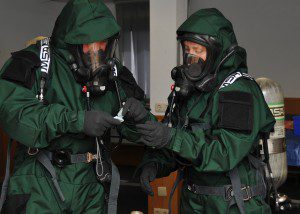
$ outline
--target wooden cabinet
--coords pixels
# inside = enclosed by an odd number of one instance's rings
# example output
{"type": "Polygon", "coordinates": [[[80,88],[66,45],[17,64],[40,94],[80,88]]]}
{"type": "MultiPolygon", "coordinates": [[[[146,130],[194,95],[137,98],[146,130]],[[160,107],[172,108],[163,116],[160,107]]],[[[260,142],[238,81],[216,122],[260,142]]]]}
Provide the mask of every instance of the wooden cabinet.
{"type": "MultiPolygon", "coordinates": [[[[178,172],[173,172],[167,177],[157,179],[151,183],[152,188],[154,193],[153,197],[148,196],[148,213],[151,214],[155,214],[154,210],[159,209],[168,210],[168,206],[170,194],[171,190],[176,179],[177,173],[178,172]],[[166,188],[167,195],[165,196],[159,196],[158,192],[159,188],[163,188],[162,189],[166,188]]],[[[180,183],[174,193],[172,200],[172,205],[171,210],[172,208],[172,214],[178,214],[179,212],[179,208],[180,192],[182,184],[180,183]]]]}
{"type": "MultiPolygon", "coordinates": [[[[3,180],[5,175],[6,166],[7,148],[9,140],[9,139],[8,135],[5,134],[1,128],[0,130],[0,182],[1,184],[3,180]]],[[[15,148],[15,141],[12,146],[11,155],[12,156],[14,156],[13,155],[15,148]]],[[[11,158],[11,171],[13,167],[13,157],[12,157],[11,158]]]]}
{"type": "Polygon", "coordinates": [[[2,130],[1,128],[0,130],[0,182],[2,182],[4,177],[5,170],[6,154],[8,138],[7,135],[6,136],[2,130]]]}

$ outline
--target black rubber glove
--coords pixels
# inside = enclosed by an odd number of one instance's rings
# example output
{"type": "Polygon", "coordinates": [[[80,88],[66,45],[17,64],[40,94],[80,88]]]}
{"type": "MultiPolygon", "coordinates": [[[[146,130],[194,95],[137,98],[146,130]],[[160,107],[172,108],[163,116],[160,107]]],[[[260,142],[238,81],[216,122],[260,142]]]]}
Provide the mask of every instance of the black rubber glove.
{"type": "Polygon", "coordinates": [[[144,124],[137,124],[136,127],[138,132],[142,135],[139,141],[148,146],[157,148],[161,148],[167,146],[169,142],[171,129],[160,122],[156,121],[148,121],[144,124]]]}
{"type": "Polygon", "coordinates": [[[84,121],[84,133],[89,136],[96,137],[100,137],[104,134],[107,129],[111,127],[116,125],[120,125],[121,123],[120,121],[115,119],[109,114],[105,112],[101,111],[97,111],[91,110],[93,111],[86,111],[84,121]]]}
{"type": "Polygon", "coordinates": [[[150,183],[151,182],[156,178],[157,172],[157,165],[154,163],[150,163],[148,164],[147,164],[143,167],[142,172],[140,176],[140,184],[142,189],[149,195],[154,196],[153,190],[152,189],[150,183]]]}
{"type": "Polygon", "coordinates": [[[132,119],[136,122],[139,122],[143,120],[148,114],[148,112],[140,101],[136,99],[131,97],[126,102],[123,107],[122,115],[127,117],[125,118],[128,119],[132,119]]]}

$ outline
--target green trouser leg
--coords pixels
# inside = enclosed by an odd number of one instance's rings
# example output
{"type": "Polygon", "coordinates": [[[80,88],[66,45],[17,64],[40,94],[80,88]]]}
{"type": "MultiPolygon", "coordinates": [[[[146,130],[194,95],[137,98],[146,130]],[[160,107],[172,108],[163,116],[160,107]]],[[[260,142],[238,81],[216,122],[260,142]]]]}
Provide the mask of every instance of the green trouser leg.
{"type": "Polygon", "coordinates": [[[205,208],[204,206],[205,202],[203,201],[203,197],[200,196],[192,193],[188,190],[185,184],[182,187],[180,198],[180,213],[182,214],[187,213],[191,213],[200,214],[205,213],[205,208]]]}
{"type": "Polygon", "coordinates": [[[65,202],[61,201],[53,186],[51,179],[44,177],[37,177],[33,175],[22,175],[20,176],[12,176],[10,181],[9,190],[9,194],[4,206],[4,213],[14,214],[15,213],[28,213],[33,214],[37,213],[42,214],[54,213],[58,214],[63,213],[97,213],[101,214],[105,212],[104,189],[100,183],[96,182],[84,184],[72,184],[61,182],[59,184],[65,197],[65,202]]]}
{"type": "MultiPolygon", "coordinates": [[[[4,206],[4,213],[37,213],[41,214],[52,213],[65,213],[67,210],[67,203],[63,204],[61,203],[57,193],[52,188],[51,179],[44,177],[37,177],[33,175],[21,175],[11,177],[9,187],[9,194],[4,206]]],[[[67,187],[60,184],[62,188],[66,199],[68,195],[67,187]]]]}
{"type": "MultiPolygon", "coordinates": [[[[191,213],[196,214],[201,214],[205,213],[212,214],[216,214],[220,213],[225,214],[228,206],[228,204],[222,197],[218,196],[210,196],[198,195],[191,192],[187,188],[184,184],[181,192],[180,211],[181,214],[191,213]]],[[[246,214],[267,214],[272,212],[270,208],[261,197],[255,197],[246,202],[245,201],[246,214]]],[[[238,214],[240,213],[235,203],[229,210],[229,214],[238,214]]]]}
{"type": "Polygon", "coordinates": [[[90,184],[78,185],[74,186],[74,191],[72,205],[71,210],[72,208],[72,213],[76,214],[83,213],[88,213],[93,214],[95,213],[100,214],[104,214],[106,210],[106,206],[104,196],[104,190],[103,186],[99,183],[88,183],[90,184]]]}

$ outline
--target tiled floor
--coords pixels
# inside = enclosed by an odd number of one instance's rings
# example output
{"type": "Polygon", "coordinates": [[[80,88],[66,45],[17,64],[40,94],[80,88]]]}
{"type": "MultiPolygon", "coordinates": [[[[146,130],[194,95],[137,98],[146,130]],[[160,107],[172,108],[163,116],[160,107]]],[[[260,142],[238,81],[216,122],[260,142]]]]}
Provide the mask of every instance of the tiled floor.
{"type": "MultiPolygon", "coordinates": [[[[289,198],[297,200],[300,200],[300,175],[295,174],[289,175],[287,181],[277,190],[281,193],[287,194],[289,198]]],[[[300,203],[299,205],[295,204],[293,204],[293,209],[281,213],[292,214],[299,214],[300,212],[300,203]]]]}

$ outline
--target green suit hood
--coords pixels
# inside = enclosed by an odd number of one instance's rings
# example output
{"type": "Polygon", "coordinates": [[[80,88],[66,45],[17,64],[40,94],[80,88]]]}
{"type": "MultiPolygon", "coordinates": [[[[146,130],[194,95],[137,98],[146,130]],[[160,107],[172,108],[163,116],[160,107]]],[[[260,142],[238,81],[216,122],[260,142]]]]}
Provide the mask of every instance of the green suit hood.
{"type": "MultiPolygon", "coordinates": [[[[214,70],[220,62],[226,55],[231,45],[237,44],[237,42],[231,22],[223,16],[223,14],[218,10],[214,8],[209,9],[203,9],[199,10],[193,14],[179,27],[177,31],[177,35],[180,35],[186,32],[207,35],[214,37],[221,46],[221,51],[219,56],[214,64],[214,70]]],[[[246,56],[246,52],[244,48],[239,47],[235,53],[222,65],[218,73],[218,82],[222,81],[224,78],[238,69],[240,71],[247,74],[246,56]]]]}
{"type": "Polygon", "coordinates": [[[120,32],[120,28],[111,12],[104,3],[100,0],[70,0],[63,9],[56,21],[53,31],[51,39],[54,46],[58,48],[66,49],[67,44],[87,44],[107,39],[116,34],[120,32]]]}

